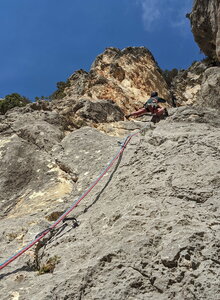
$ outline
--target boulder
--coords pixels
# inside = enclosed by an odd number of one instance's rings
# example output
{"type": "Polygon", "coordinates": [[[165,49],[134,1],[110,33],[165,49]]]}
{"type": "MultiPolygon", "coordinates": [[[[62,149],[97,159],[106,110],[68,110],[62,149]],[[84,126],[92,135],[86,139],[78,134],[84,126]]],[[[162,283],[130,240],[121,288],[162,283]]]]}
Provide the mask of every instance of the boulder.
{"type": "Polygon", "coordinates": [[[83,103],[83,107],[76,111],[78,116],[87,120],[91,120],[93,122],[97,123],[101,123],[116,122],[121,120],[125,117],[122,111],[114,101],[110,100],[101,100],[94,101],[81,99],[79,103],[83,103]]]}
{"type": "Polygon", "coordinates": [[[90,126],[96,126],[97,123],[102,123],[115,122],[123,120],[124,116],[123,112],[115,102],[111,100],[96,100],[83,98],[79,99],[73,98],[66,98],[64,101],[64,99],[60,102],[55,101],[53,104],[53,108],[61,114],[65,118],[67,123],[69,124],[69,128],[75,129],[80,127],[89,125],[90,126]]]}

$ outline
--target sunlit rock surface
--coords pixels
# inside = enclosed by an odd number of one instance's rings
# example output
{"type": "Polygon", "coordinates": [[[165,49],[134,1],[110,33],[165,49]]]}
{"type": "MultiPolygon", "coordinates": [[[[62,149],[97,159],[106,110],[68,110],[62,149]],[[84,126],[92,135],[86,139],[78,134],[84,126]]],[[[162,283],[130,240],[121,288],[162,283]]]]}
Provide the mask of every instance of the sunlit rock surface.
{"type": "Polygon", "coordinates": [[[158,91],[161,97],[168,99],[169,97],[169,93],[167,85],[153,56],[148,49],[141,47],[130,47],[122,50],[115,48],[108,48],[96,58],[89,72],[82,70],[77,71],[69,78],[70,86],[65,89],[65,94],[67,95],[64,99],[55,101],[58,108],[65,102],[65,100],[71,103],[68,99],[82,98],[82,97],[95,100],[96,99],[100,99],[113,100],[122,110],[125,113],[143,106],[152,91],[158,91]]]}

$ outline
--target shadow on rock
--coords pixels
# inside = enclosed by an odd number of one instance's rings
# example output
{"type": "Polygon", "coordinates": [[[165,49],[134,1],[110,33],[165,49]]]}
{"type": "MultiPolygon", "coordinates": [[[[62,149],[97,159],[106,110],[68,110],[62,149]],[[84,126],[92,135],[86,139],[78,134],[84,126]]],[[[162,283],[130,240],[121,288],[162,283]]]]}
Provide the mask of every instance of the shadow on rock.
{"type": "Polygon", "coordinates": [[[108,186],[110,183],[112,179],[120,164],[123,156],[123,153],[121,153],[121,155],[119,157],[116,165],[107,182],[100,192],[92,203],[84,209],[83,213],[86,213],[99,199],[102,194],[108,186]]]}

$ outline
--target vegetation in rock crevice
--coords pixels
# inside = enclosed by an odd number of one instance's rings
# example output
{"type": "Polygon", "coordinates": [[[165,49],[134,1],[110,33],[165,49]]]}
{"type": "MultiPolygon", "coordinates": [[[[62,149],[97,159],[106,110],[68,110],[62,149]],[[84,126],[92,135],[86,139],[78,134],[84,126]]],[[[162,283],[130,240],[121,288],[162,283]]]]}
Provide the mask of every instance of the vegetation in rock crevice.
{"type": "Polygon", "coordinates": [[[41,266],[38,272],[39,276],[40,275],[47,273],[53,273],[54,270],[56,266],[60,261],[60,257],[56,255],[54,256],[49,258],[46,263],[41,266]]]}

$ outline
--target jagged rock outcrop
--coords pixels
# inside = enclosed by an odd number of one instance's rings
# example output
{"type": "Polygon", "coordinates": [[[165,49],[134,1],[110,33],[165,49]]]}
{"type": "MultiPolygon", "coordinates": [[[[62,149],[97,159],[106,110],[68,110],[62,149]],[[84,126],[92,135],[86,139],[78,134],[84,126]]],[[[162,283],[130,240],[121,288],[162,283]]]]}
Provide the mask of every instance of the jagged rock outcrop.
{"type": "MultiPolygon", "coordinates": [[[[8,111],[4,116],[1,116],[0,133],[6,135],[13,134],[13,133],[37,146],[40,149],[44,149],[47,151],[51,149],[54,146],[55,142],[60,142],[64,136],[63,132],[68,129],[68,124],[63,116],[54,111],[50,110],[35,110],[36,102],[31,104],[25,107],[19,108],[18,107],[8,111]],[[34,107],[34,109],[31,108],[34,107]]],[[[51,103],[46,103],[47,107],[51,103]]]]}
{"type": "MultiPolygon", "coordinates": [[[[220,119],[215,110],[198,111],[192,108],[184,107],[170,110],[170,117],[153,127],[147,127],[145,134],[136,136],[126,148],[126,152],[109,174],[77,207],[72,213],[80,223],[76,228],[69,220],[62,224],[38,245],[1,271],[0,276],[0,296],[2,300],[15,299],[23,300],[30,299],[46,300],[53,299],[156,299],[218,299],[219,283],[218,277],[219,265],[219,208],[220,185],[219,168],[219,137],[220,119]]],[[[1,155],[1,184],[7,178],[9,190],[4,189],[4,200],[1,210],[0,244],[1,262],[27,243],[59,217],[97,176],[106,164],[119,149],[118,138],[105,135],[93,128],[85,127],[67,134],[65,128],[57,123],[56,127],[61,133],[58,140],[56,135],[51,136],[50,147],[38,147],[42,144],[27,138],[15,131],[3,130],[0,135],[1,155]],[[18,177],[23,184],[13,185],[13,181],[18,183],[18,177]],[[11,182],[7,170],[11,170],[11,182]],[[10,201],[10,210],[5,204],[10,201]]],[[[43,118],[45,112],[39,111],[32,120],[36,122],[43,118]]],[[[10,117],[10,126],[14,128],[14,118],[6,115],[3,124],[10,117]]],[[[32,132],[39,129],[33,124],[32,132]]],[[[131,127],[130,122],[123,122],[131,127]]],[[[44,123],[46,134],[48,129],[44,123]]],[[[142,121],[142,126],[148,124],[142,121]]]]}
{"type": "Polygon", "coordinates": [[[71,99],[81,98],[96,99],[101,99],[112,100],[121,108],[123,112],[128,112],[136,109],[142,106],[152,91],[157,90],[161,96],[166,99],[169,98],[169,94],[168,87],[154,58],[150,51],[143,47],[130,47],[122,50],[115,48],[107,48],[103,53],[98,56],[92,65],[91,70],[87,72],[83,70],[76,71],[68,80],[68,87],[63,91],[67,96],[61,100],[55,100],[56,105],[59,109],[59,106],[66,102],[71,104],[71,99]]]}
{"type": "Polygon", "coordinates": [[[205,71],[208,67],[208,63],[204,61],[202,62],[197,62],[193,63],[191,67],[186,70],[180,70],[177,75],[178,76],[175,76],[172,82],[171,89],[172,92],[176,98],[177,105],[192,105],[196,103],[200,102],[200,95],[201,87],[203,80],[203,76],[205,71]]]}
{"type": "Polygon", "coordinates": [[[200,106],[211,107],[219,109],[220,107],[219,102],[220,96],[219,81],[219,77],[220,67],[216,66],[210,59],[205,59],[200,62],[194,62],[191,67],[186,70],[180,70],[177,76],[174,77],[171,87],[171,91],[176,98],[176,104],[180,106],[189,105],[187,106],[195,105],[200,106]]]}
{"type": "Polygon", "coordinates": [[[216,60],[220,61],[220,0],[211,0],[207,1],[201,0],[195,0],[192,12],[189,17],[191,22],[192,30],[195,40],[198,44],[200,48],[207,56],[216,60]]]}
{"type": "Polygon", "coordinates": [[[202,107],[210,107],[220,109],[220,101],[219,103],[220,95],[220,91],[219,87],[220,81],[220,67],[216,66],[213,62],[206,59],[200,62],[195,62],[191,67],[186,70],[180,70],[177,76],[175,76],[172,82],[171,89],[172,94],[176,97],[176,106],[183,106],[185,105],[190,106],[194,105],[202,107]]]}
{"type": "MultiPolygon", "coordinates": [[[[57,101],[51,102],[43,100],[28,104],[24,107],[19,108],[17,107],[7,112],[6,115],[0,115],[0,118],[5,121],[0,124],[0,132],[9,128],[10,123],[13,123],[13,129],[25,131],[30,126],[30,131],[35,132],[35,130],[32,130],[31,124],[40,123],[43,127],[45,124],[48,128],[48,122],[50,125],[58,125],[67,131],[77,129],[83,126],[95,126],[99,123],[105,123],[116,122],[124,119],[124,113],[113,100],[96,100],[83,98],[79,99],[75,98],[76,99],[70,99],[63,101],[57,101]]],[[[41,137],[38,136],[38,142],[41,137]]],[[[45,146],[46,142],[41,144],[45,146]]],[[[50,137],[47,137],[49,142],[50,137]]]]}
{"type": "Polygon", "coordinates": [[[219,55],[220,49],[219,45],[220,23],[220,1],[218,0],[205,1],[195,0],[192,12],[189,16],[191,21],[192,30],[195,40],[200,48],[208,57],[201,62],[195,62],[188,70],[179,71],[178,75],[173,80],[171,89],[173,94],[176,96],[178,105],[193,105],[211,107],[219,109],[220,108],[219,101],[220,97],[219,80],[219,55]]]}
{"type": "Polygon", "coordinates": [[[87,125],[92,126],[96,126],[97,123],[103,123],[116,122],[124,119],[124,113],[114,101],[110,100],[101,100],[87,99],[83,98],[79,99],[75,98],[75,99],[72,98],[60,101],[54,101],[52,104],[53,109],[56,111],[66,119],[70,129],[79,128],[87,125]]]}

